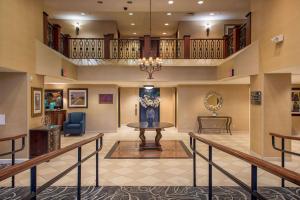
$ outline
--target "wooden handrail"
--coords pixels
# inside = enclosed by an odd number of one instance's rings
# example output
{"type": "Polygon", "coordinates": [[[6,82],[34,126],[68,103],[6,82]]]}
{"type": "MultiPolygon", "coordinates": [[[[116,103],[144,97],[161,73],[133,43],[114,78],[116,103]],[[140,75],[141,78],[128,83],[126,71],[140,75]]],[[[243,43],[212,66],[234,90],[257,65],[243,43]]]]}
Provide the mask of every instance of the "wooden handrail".
{"type": "Polygon", "coordinates": [[[213,147],[221,151],[238,158],[258,167],[268,172],[298,185],[300,185],[300,174],[296,172],[280,167],[276,165],[263,160],[250,155],[234,149],[219,144],[195,135],[194,133],[189,133],[189,135],[197,140],[213,147]]]}
{"type": "Polygon", "coordinates": [[[26,134],[22,134],[20,135],[12,136],[4,138],[0,138],[0,142],[14,140],[25,137],[28,135],[26,134]]]}
{"type": "Polygon", "coordinates": [[[0,170],[0,181],[2,181],[10,177],[29,169],[42,163],[46,162],[59,156],[65,153],[73,150],[84,145],[103,137],[104,133],[99,133],[98,135],[88,139],[75,143],[65,147],[46,154],[42,155],[16,165],[0,170]]]}
{"type": "Polygon", "coordinates": [[[300,137],[298,136],[292,136],[284,135],[276,133],[270,133],[271,136],[273,136],[286,139],[295,140],[299,140],[300,142],[300,137]]]}

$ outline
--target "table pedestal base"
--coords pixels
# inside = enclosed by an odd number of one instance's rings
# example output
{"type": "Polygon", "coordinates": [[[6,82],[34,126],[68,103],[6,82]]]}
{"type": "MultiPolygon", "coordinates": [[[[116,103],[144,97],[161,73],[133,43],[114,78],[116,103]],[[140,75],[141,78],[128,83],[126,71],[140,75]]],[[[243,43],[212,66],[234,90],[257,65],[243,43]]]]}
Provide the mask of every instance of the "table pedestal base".
{"type": "Polygon", "coordinates": [[[140,136],[141,141],[139,149],[140,151],[149,150],[157,150],[162,151],[162,150],[160,142],[161,137],[162,139],[161,129],[156,129],[156,133],[157,133],[155,138],[155,142],[146,142],[145,131],[145,129],[140,129],[140,133],[139,138],[140,136]]]}

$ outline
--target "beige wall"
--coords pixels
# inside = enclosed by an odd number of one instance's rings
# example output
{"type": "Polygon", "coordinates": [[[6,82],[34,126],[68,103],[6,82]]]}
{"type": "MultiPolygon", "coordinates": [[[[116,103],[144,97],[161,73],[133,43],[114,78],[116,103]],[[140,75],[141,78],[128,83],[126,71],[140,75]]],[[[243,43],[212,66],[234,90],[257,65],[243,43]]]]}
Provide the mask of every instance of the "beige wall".
{"type": "Polygon", "coordinates": [[[252,41],[259,40],[260,47],[260,52],[261,66],[264,72],[271,72],[277,69],[291,67],[300,67],[300,48],[298,48],[298,44],[300,44],[300,26],[298,25],[300,20],[300,14],[299,10],[300,6],[300,0],[291,0],[287,1],[279,0],[251,0],[252,24],[252,41]],[[285,38],[284,43],[276,45],[271,42],[271,38],[279,34],[283,34],[285,38]]]}
{"type": "MultiPolygon", "coordinates": [[[[120,102],[121,124],[126,124],[132,122],[138,122],[139,120],[139,88],[132,87],[130,88],[120,88],[120,102]],[[135,107],[137,104],[137,112],[135,112],[135,107]]],[[[175,88],[160,88],[160,121],[165,122],[169,122],[175,124],[175,88]]]]}
{"type": "Polygon", "coordinates": [[[218,66],[217,71],[217,73],[218,79],[222,79],[227,78],[231,76],[231,70],[234,69],[235,77],[240,77],[258,74],[259,72],[259,46],[258,42],[255,42],[250,45],[236,54],[226,59],[225,62],[218,66]]]}
{"type": "Polygon", "coordinates": [[[1,26],[0,35],[0,66],[16,70],[23,72],[28,72],[35,73],[35,40],[42,41],[43,33],[43,13],[42,1],[38,0],[0,0],[0,28],[1,26]]]}
{"type": "Polygon", "coordinates": [[[42,42],[36,41],[36,43],[35,41],[37,53],[36,51],[36,72],[37,74],[50,76],[57,77],[61,77],[61,69],[64,69],[64,73],[65,75],[64,77],[72,79],[77,79],[77,66],[76,66],[59,53],[43,44],[42,42]]]}
{"type": "MultiPolygon", "coordinates": [[[[27,133],[27,122],[28,124],[27,105],[28,101],[26,97],[27,97],[27,77],[26,73],[0,73],[0,89],[1,93],[0,100],[0,114],[5,114],[6,120],[6,125],[0,125],[0,138],[18,135],[27,133]]],[[[9,142],[7,143],[1,142],[0,148],[0,152],[6,152],[11,150],[11,143],[9,142]]],[[[16,155],[17,158],[26,158],[27,156],[28,142],[26,142],[26,149],[16,155]]],[[[19,143],[17,143],[17,144],[19,148],[19,143]]]]}
{"type": "Polygon", "coordinates": [[[118,87],[114,85],[69,85],[66,84],[62,85],[45,85],[45,89],[64,89],[64,108],[69,112],[86,112],[86,131],[110,132],[117,132],[118,122],[117,106],[118,104],[118,87]],[[67,88],[88,88],[88,97],[89,95],[88,104],[88,108],[68,108],[67,103],[67,88]],[[114,100],[113,104],[99,104],[99,94],[114,94],[114,100]]]}
{"type": "Polygon", "coordinates": [[[190,35],[192,39],[193,38],[223,38],[224,34],[224,24],[243,24],[247,21],[243,20],[223,20],[225,21],[219,20],[215,20],[217,21],[212,21],[208,22],[204,21],[181,21],[178,26],[179,38],[183,38],[184,35],[190,35]],[[207,37],[206,32],[206,24],[208,23],[211,25],[209,37],[207,37]]]}
{"type": "Polygon", "coordinates": [[[62,28],[62,33],[71,35],[71,37],[88,38],[103,38],[105,33],[106,34],[114,34],[114,35],[116,39],[118,35],[117,32],[117,26],[116,22],[112,21],[107,21],[87,20],[67,20],[53,19],[48,20],[53,24],[59,24],[62,28]],[[76,35],[75,30],[75,25],[78,21],[80,25],[80,31],[78,36],[76,35]]]}
{"type": "Polygon", "coordinates": [[[204,99],[206,95],[209,91],[213,91],[217,92],[222,95],[224,102],[222,109],[218,111],[219,115],[231,116],[233,121],[232,125],[231,127],[232,131],[249,131],[249,85],[200,85],[198,86],[178,86],[177,90],[178,100],[178,112],[177,116],[178,130],[181,132],[197,131],[198,129],[197,116],[200,115],[207,116],[212,114],[204,107],[204,99]]]}

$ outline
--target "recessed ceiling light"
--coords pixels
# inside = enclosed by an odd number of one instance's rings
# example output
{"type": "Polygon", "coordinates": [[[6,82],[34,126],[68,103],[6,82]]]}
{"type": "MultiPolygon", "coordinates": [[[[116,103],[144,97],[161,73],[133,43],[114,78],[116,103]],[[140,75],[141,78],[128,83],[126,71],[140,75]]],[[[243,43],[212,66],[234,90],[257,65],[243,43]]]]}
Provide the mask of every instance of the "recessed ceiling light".
{"type": "Polygon", "coordinates": [[[165,35],[168,33],[164,32],[161,34],[165,35]]]}
{"type": "Polygon", "coordinates": [[[81,14],[82,16],[86,15],[83,11],[81,14]]]}
{"type": "Polygon", "coordinates": [[[212,12],[213,13],[208,14],[212,16],[216,14],[212,12]]]}
{"type": "Polygon", "coordinates": [[[131,26],[135,26],[135,23],[131,23],[131,26]]]}
{"type": "Polygon", "coordinates": [[[128,14],[131,16],[134,14],[131,12],[128,14]]]}
{"type": "Polygon", "coordinates": [[[133,35],[136,35],[138,33],[134,32],[133,35]]]}
{"type": "Polygon", "coordinates": [[[168,26],[169,26],[169,23],[166,23],[163,25],[168,26]]]}
{"type": "Polygon", "coordinates": [[[168,5],[169,3],[170,5],[174,3],[174,1],[170,0],[168,1],[168,5]]]}
{"type": "Polygon", "coordinates": [[[205,2],[203,1],[198,1],[198,4],[203,4],[205,2]]]}
{"type": "Polygon", "coordinates": [[[170,12],[168,12],[167,15],[170,16],[173,14],[170,12]]]}
{"type": "Polygon", "coordinates": [[[97,1],[98,4],[103,4],[103,1],[97,1]]]}

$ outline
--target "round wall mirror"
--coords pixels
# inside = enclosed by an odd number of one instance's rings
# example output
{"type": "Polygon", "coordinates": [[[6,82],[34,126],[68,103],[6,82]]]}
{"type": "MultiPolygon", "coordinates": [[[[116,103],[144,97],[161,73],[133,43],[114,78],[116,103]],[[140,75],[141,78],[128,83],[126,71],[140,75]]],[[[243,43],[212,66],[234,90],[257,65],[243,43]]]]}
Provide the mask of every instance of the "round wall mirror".
{"type": "Polygon", "coordinates": [[[213,91],[210,92],[206,95],[204,103],[206,108],[210,111],[212,112],[213,116],[216,116],[217,115],[216,111],[220,110],[223,104],[223,99],[221,95],[215,92],[211,92],[213,91]]]}

